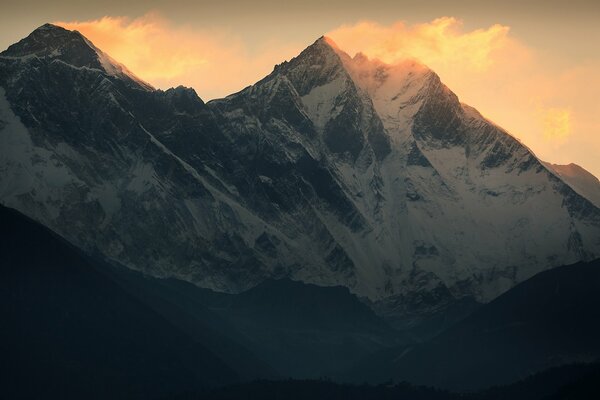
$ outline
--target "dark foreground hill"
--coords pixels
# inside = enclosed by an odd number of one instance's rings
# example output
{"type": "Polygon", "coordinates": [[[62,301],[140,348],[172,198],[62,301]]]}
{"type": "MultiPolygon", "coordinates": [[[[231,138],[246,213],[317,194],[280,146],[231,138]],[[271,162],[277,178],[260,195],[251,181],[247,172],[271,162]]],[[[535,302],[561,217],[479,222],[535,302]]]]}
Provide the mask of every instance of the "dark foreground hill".
{"type": "Polygon", "coordinates": [[[600,395],[600,364],[579,364],[553,368],[510,385],[492,388],[484,391],[459,394],[427,387],[421,387],[403,383],[393,385],[389,383],[375,386],[371,385],[343,385],[325,380],[258,381],[247,384],[235,385],[199,393],[184,395],[177,399],[232,400],[277,400],[281,399],[292,400],[326,400],[366,400],[370,399],[419,400],[540,400],[595,399],[600,395]]]}
{"type": "MultiPolygon", "coordinates": [[[[347,386],[325,381],[246,381],[292,376],[318,375],[346,364],[380,346],[387,348],[369,358],[373,374],[386,371],[397,380],[459,388],[482,387],[488,382],[523,378],[538,365],[541,370],[553,362],[564,363],[597,357],[598,262],[564,267],[538,275],[487,305],[433,341],[414,348],[400,357],[388,347],[395,333],[344,288],[322,288],[290,281],[270,281],[239,295],[221,294],[198,288],[186,282],[150,278],[82,256],[79,251],[43,227],[12,210],[0,206],[0,309],[4,328],[0,332],[2,398],[146,398],[182,396],[187,393],[204,398],[366,398],[455,399],[455,394],[403,384],[394,386],[347,386]],[[401,367],[411,359],[413,375],[409,376],[401,367]],[[429,376],[420,369],[421,364],[429,366],[429,376]]],[[[494,399],[578,398],[597,389],[597,364],[554,368],[514,384],[459,398],[494,399]]],[[[373,377],[364,370],[354,381],[360,382],[373,377]]]]}
{"type": "Polygon", "coordinates": [[[375,382],[392,379],[458,390],[470,390],[510,383],[551,367],[578,362],[591,362],[600,358],[600,259],[592,262],[559,267],[539,274],[510,290],[429,342],[416,346],[403,346],[374,355],[353,372],[354,377],[368,378],[375,382]]]}
{"type": "Polygon", "coordinates": [[[109,394],[122,393],[129,398],[191,391],[237,382],[276,377],[317,377],[347,368],[365,355],[389,346],[398,340],[394,331],[344,287],[325,288],[287,280],[269,281],[238,295],[216,293],[182,281],[152,278],[87,256],[45,228],[13,210],[0,206],[0,312],[5,328],[0,331],[0,344],[3,356],[2,387],[5,392],[37,397],[41,393],[56,394],[60,397],[105,397],[109,394]]]}
{"type": "Polygon", "coordinates": [[[161,315],[126,291],[92,261],[82,256],[78,251],[43,227],[12,210],[0,206],[0,312],[2,319],[0,334],[2,398],[32,397],[65,398],[108,398],[118,394],[122,397],[132,398],[191,390],[240,381],[240,375],[204,345],[171,323],[161,315]]]}

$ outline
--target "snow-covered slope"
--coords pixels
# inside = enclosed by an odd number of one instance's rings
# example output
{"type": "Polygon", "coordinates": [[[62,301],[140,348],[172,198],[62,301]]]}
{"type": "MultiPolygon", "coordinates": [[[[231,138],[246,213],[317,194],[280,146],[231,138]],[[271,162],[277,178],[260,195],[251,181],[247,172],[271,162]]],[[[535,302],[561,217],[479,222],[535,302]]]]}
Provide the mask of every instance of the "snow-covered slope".
{"type": "Polygon", "coordinates": [[[96,47],[86,38],[77,31],[69,31],[50,24],[45,24],[34,31],[26,38],[12,45],[2,53],[2,57],[25,63],[34,58],[48,59],[54,62],[62,62],[74,68],[98,69],[111,76],[132,82],[148,90],[153,90],[152,86],[138,78],[124,66],[116,61],[96,47]]]}
{"type": "Polygon", "coordinates": [[[239,291],[270,277],[287,277],[324,285],[343,284],[358,294],[380,302],[393,313],[423,312],[468,295],[485,302],[542,269],[600,256],[600,209],[543,166],[530,150],[468,106],[462,104],[433,71],[413,60],[391,66],[361,55],[351,58],[326,38],[319,39],[295,58],[277,66],[269,76],[236,94],[204,104],[191,89],[152,90],[127,74],[102,66],[103,55],[81,35],[46,25],[0,56],[1,113],[0,136],[0,201],[32,216],[81,247],[154,275],[179,277],[216,290],[239,291]],[[60,61],[40,44],[40,38],[53,37],[49,48],[60,48],[60,61]]]}

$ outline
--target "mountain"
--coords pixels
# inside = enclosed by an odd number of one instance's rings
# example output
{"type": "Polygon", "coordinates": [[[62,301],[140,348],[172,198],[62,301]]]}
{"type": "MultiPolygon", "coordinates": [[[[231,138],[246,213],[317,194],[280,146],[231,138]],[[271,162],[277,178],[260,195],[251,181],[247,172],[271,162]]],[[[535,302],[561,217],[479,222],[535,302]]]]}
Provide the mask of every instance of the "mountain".
{"type": "Polygon", "coordinates": [[[346,370],[369,354],[403,343],[415,343],[410,336],[400,334],[391,328],[368,307],[343,287],[324,287],[287,280],[268,280],[253,288],[238,294],[226,294],[203,289],[184,281],[173,279],[158,279],[121,268],[113,276],[128,292],[158,312],[170,322],[209,347],[221,358],[234,367],[243,381],[262,378],[292,377],[297,379],[316,378],[338,374],[346,370]],[[222,337],[222,341],[214,341],[215,337],[222,337]]]}
{"type": "Polygon", "coordinates": [[[600,207],[600,181],[592,174],[583,168],[576,164],[561,165],[548,163],[544,164],[553,171],[575,190],[577,192],[589,200],[598,207],[600,207]]]}
{"type": "Polygon", "coordinates": [[[462,391],[480,389],[491,386],[510,383],[551,367],[567,364],[596,362],[600,356],[600,259],[592,262],[559,267],[539,274],[518,285],[430,341],[416,346],[404,346],[369,357],[353,372],[357,376],[381,382],[391,379],[462,391]]]}
{"type": "Polygon", "coordinates": [[[398,343],[398,335],[369,308],[343,287],[322,287],[286,280],[269,280],[239,295],[218,293],[173,279],[157,279],[123,268],[117,268],[85,255],[50,231],[13,210],[0,206],[0,255],[2,299],[0,314],[7,326],[0,335],[4,363],[0,374],[3,394],[12,393],[25,397],[35,397],[42,393],[61,393],[65,396],[96,396],[101,398],[118,393],[129,398],[177,394],[230,383],[277,377],[316,378],[347,369],[366,355],[398,343]]]}
{"type": "Polygon", "coordinates": [[[269,279],[287,278],[325,286],[341,285],[370,301],[383,316],[406,316],[408,326],[460,302],[486,302],[520,282],[547,268],[600,256],[600,209],[538,160],[529,149],[458,99],[433,71],[413,60],[391,66],[359,55],[352,58],[322,37],[292,60],[280,64],[263,80],[226,98],[204,103],[191,88],[154,90],[106,56],[79,33],[46,24],[0,55],[0,202],[34,218],[85,251],[154,276],[183,279],[205,288],[236,294],[269,279]]]}
{"type": "Polygon", "coordinates": [[[415,343],[410,336],[400,334],[391,328],[369,308],[343,287],[323,287],[282,279],[278,280],[268,280],[253,288],[238,294],[222,294],[199,288],[181,281],[167,280],[163,284],[171,290],[165,297],[171,298],[183,295],[193,299],[224,319],[247,340],[240,341],[275,369],[280,376],[307,379],[336,375],[346,370],[366,356],[402,343],[415,343]]]}
{"type": "Polygon", "coordinates": [[[74,68],[94,69],[99,70],[112,77],[117,78],[133,86],[141,86],[148,90],[153,90],[152,86],[139,79],[124,66],[116,61],[96,47],[86,38],[77,31],[72,32],[64,29],[59,29],[51,24],[44,24],[33,32],[24,40],[10,46],[3,54],[4,58],[23,61],[33,58],[42,58],[65,64],[74,68]]]}
{"type": "Polygon", "coordinates": [[[2,398],[107,398],[117,393],[123,398],[145,398],[169,394],[177,394],[228,383],[240,382],[237,365],[229,366],[205,345],[172,324],[153,309],[138,300],[105,272],[107,267],[95,263],[56,235],[15,211],[0,206],[0,313],[4,325],[0,333],[0,348],[2,355],[0,374],[2,398]]]}

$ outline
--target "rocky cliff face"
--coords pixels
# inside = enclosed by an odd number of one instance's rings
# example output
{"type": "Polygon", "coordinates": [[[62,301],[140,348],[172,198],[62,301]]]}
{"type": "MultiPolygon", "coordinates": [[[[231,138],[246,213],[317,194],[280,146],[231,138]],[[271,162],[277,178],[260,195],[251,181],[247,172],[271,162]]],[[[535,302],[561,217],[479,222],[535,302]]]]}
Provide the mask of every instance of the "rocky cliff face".
{"type": "Polygon", "coordinates": [[[271,277],[287,277],[324,285],[343,284],[356,293],[403,311],[403,307],[426,309],[468,295],[485,302],[542,269],[600,256],[600,209],[551,172],[521,143],[461,102],[429,68],[412,61],[392,66],[358,55],[352,59],[323,37],[293,59],[277,66],[269,76],[238,93],[206,104],[190,89],[154,90],[76,33],[46,24],[0,55],[0,202],[37,219],[80,247],[157,276],[175,276],[216,290],[239,291],[271,277]]]}

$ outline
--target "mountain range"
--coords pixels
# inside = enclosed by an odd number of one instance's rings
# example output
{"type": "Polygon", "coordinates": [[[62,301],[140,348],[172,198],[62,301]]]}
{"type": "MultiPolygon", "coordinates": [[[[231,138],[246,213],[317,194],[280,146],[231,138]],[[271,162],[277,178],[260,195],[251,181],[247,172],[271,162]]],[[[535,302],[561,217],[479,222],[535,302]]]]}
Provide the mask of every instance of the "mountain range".
{"type": "Polygon", "coordinates": [[[163,91],[152,88],[79,34],[47,23],[0,54],[0,203],[16,209],[60,235],[89,255],[161,278],[173,277],[220,292],[239,293],[270,279],[286,278],[326,286],[343,286],[372,305],[380,314],[409,321],[433,314],[461,301],[485,303],[544,269],[600,257],[600,209],[597,202],[598,180],[587,190],[564,170],[541,161],[525,145],[458,99],[429,68],[412,59],[392,66],[359,54],[352,58],[323,36],[291,60],[278,65],[261,81],[225,98],[204,103],[192,89],[180,87],[163,91]]]}

